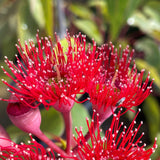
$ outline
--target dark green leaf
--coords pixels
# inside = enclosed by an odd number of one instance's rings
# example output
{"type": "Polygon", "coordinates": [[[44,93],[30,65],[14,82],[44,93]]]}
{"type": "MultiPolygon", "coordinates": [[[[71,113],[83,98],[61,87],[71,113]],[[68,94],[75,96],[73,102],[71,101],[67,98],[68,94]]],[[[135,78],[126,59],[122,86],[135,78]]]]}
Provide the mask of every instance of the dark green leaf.
{"type": "Polygon", "coordinates": [[[154,141],[154,140],[160,130],[160,111],[158,102],[154,97],[150,96],[145,100],[143,110],[145,114],[147,121],[149,125],[149,129],[150,137],[153,143],[154,141]]]}

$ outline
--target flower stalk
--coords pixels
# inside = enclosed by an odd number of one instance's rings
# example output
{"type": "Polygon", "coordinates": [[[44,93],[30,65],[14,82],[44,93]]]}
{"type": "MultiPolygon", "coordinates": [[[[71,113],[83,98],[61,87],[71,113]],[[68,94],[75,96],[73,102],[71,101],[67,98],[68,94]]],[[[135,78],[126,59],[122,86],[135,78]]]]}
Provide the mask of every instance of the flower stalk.
{"type": "Polygon", "coordinates": [[[65,151],[60,148],[55,144],[54,145],[54,141],[53,143],[43,132],[39,130],[40,131],[36,131],[38,132],[34,135],[37,137],[43,142],[45,143],[52,149],[58,153],[58,156],[66,157],[69,156],[65,151]]]}
{"type": "Polygon", "coordinates": [[[72,143],[72,123],[71,112],[70,111],[68,112],[62,112],[63,117],[64,119],[66,131],[66,138],[67,142],[66,151],[67,154],[70,154],[71,149],[72,145],[71,147],[72,143]]]}

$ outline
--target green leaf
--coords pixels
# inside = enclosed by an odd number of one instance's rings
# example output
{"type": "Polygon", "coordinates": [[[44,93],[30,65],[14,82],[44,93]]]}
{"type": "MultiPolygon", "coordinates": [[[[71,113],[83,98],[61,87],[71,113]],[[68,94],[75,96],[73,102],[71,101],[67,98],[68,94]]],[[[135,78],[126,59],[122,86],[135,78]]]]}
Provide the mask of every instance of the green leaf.
{"type": "Polygon", "coordinates": [[[147,4],[146,5],[154,9],[154,10],[158,10],[156,11],[160,12],[160,6],[159,8],[160,4],[160,1],[156,0],[151,0],[153,1],[147,1],[147,4]]]}
{"type": "Polygon", "coordinates": [[[135,0],[129,0],[126,7],[125,12],[125,17],[126,19],[131,16],[134,11],[141,5],[142,1],[138,0],[139,1],[135,0]]]}
{"type": "Polygon", "coordinates": [[[29,0],[30,9],[31,13],[33,16],[33,17],[37,23],[41,28],[44,28],[45,24],[44,11],[42,5],[41,0],[36,0],[32,1],[34,0],[29,0]]]}
{"type": "Polygon", "coordinates": [[[52,134],[57,136],[61,136],[63,134],[64,130],[64,123],[63,118],[60,112],[56,111],[52,106],[48,111],[44,109],[44,110],[41,111],[42,122],[41,123],[41,130],[44,132],[49,133],[48,136],[51,136],[52,134]]]}
{"type": "Polygon", "coordinates": [[[157,10],[156,12],[153,8],[146,6],[145,6],[143,10],[144,14],[149,18],[147,19],[151,19],[154,20],[158,22],[160,20],[157,10]]]}
{"type": "Polygon", "coordinates": [[[103,15],[103,17],[107,22],[108,20],[108,13],[107,2],[103,0],[99,0],[101,1],[89,1],[88,4],[89,7],[95,7],[98,11],[99,12],[103,15]]]}
{"type": "Polygon", "coordinates": [[[32,39],[35,40],[35,34],[37,33],[37,29],[39,28],[32,15],[30,11],[30,9],[28,1],[27,0],[25,1],[21,1],[21,5],[19,9],[18,16],[17,14],[18,18],[18,23],[17,27],[18,31],[17,30],[18,34],[19,39],[20,38],[22,45],[23,46],[24,46],[24,42],[28,40],[28,39],[32,39]]]}
{"type": "Polygon", "coordinates": [[[155,138],[160,130],[160,116],[159,112],[160,114],[159,104],[157,100],[152,96],[150,96],[145,100],[143,110],[145,114],[147,121],[149,125],[149,129],[150,137],[152,141],[153,143],[155,139],[155,138]]]}
{"type": "Polygon", "coordinates": [[[73,133],[75,136],[76,138],[77,136],[77,132],[76,134],[75,128],[76,126],[79,130],[79,127],[82,127],[82,131],[84,135],[88,132],[88,129],[86,121],[86,117],[90,118],[88,117],[90,117],[87,110],[86,109],[82,104],[79,104],[75,103],[75,104],[71,111],[72,117],[72,121],[73,133]]]}
{"type": "Polygon", "coordinates": [[[136,11],[129,19],[133,21],[132,25],[138,27],[144,32],[150,36],[151,36],[156,39],[159,40],[160,40],[160,20],[159,15],[160,13],[155,10],[155,9],[145,6],[142,10],[143,11],[136,11]]]}
{"type": "Polygon", "coordinates": [[[132,18],[133,23],[131,25],[138,27],[144,32],[146,33],[151,31],[149,30],[151,29],[149,23],[150,22],[147,22],[145,15],[139,11],[137,11],[128,19],[128,22],[130,18],[130,21],[132,18]]]}
{"type": "Polygon", "coordinates": [[[92,38],[99,44],[103,43],[102,42],[102,36],[100,32],[98,27],[94,21],[86,20],[76,20],[73,22],[74,24],[79,30],[83,31],[86,35],[92,39],[92,38]]]}
{"type": "Polygon", "coordinates": [[[52,37],[53,37],[53,31],[54,23],[53,25],[54,20],[53,17],[54,19],[53,14],[54,9],[53,11],[54,5],[53,6],[54,1],[52,0],[41,0],[41,2],[43,9],[45,21],[45,26],[47,34],[48,35],[52,37]]]}
{"type": "Polygon", "coordinates": [[[150,77],[154,79],[154,82],[157,86],[158,87],[160,88],[160,78],[158,70],[154,67],[150,65],[150,64],[145,61],[141,59],[136,59],[136,63],[137,67],[139,70],[144,69],[146,69],[149,73],[150,71],[150,77]]]}
{"type": "Polygon", "coordinates": [[[21,142],[27,143],[28,141],[29,139],[30,141],[30,138],[28,134],[29,133],[24,132],[15,126],[14,125],[10,125],[6,130],[7,132],[10,136],[11,140],[18,144],[21,142]]]}
{"type": "Polygon", "coordinates": [[[147,38],[143,38],[141,39],[137,41],[136,40],[135,47],[138,51],[143,51],[145,54],[145,60],[151,65],[160,70],[160,53],[159,46],[151,39],[147,38]]]}
{"type": "Polygon", "coordinates": [[[134,0],[120,0],[122,1],[116,0],[107,0],[108,6],[107,4],[108,8],[109,15],[110,31],[111,36],[110,34],[111,41],[115,41],[118,36],[120,31],[122,27],[126,22],[127,19],[132,13],[139,5],[140,3],[134,0]]]}
{"type": "Polygon", "coordinates": [[[76,4],[71,4],[69,8],[75,15],[81,17],[79,18],[90,19],[92,15],[92,14],[91,10],[85,6],[84,5],[76,4]]]}

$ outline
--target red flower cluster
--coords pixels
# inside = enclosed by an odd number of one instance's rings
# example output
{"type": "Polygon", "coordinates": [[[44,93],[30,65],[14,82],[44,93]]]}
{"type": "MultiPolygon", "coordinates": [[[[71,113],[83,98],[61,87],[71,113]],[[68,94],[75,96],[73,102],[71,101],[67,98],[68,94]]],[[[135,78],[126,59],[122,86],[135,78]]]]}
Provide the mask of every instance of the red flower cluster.
{"type": "Polygon", "coordinates": [[[108,46],[108,44],[103,45],[101,49],[98,51],[103,54],[102,61],[102,65],[100,65],[104,68],[101,70],[103,77],[97,77],[96,80],[91,83],[88,88],[87,92],[89,93],[90,97],[90,101],[91,101],[93,105],[93,109],[95,109],[100,115],[100,120],[103,121],[109,117],[115,110],[118,107],[124,107],[128,109],[126,110],[132,110],[131,107],[136,106],[137,106],[143,102],[146,97],[151,93],[151,86],[153,82],[154,81],[152,81],[149,86],[149,73],[144,83],[142,85],[142,81],[144,70],[137,74],[135,63],[131,69],[129,68],[131,63],[134,51],[129,52],[129,48],[128,46],[122,51],[121,45],[120,47],[119,45],[119,50],[115,49],[111,42],[108,46]]]}
{"type": "Polygon", "coordinates": [[[77,136],[78,134],[77,138],[74,137],[78,145],[77,151],[76,151],[73,159],[80,160],[86,159],[87,160],[102,160],[106,159],[108,160],[112,159],[117,160],[148,160],[156,148],[157,147],[156,143],[156,139],[152,148],[146,150],[144,149],[145,145],[146,144],[142,144],[141,138],[143,137],[144,133],[142,133],[140,137],[137,138],[137,132],[138,134],[140,128],[143,123],[142,122],[137,126],[139,127],[135,128],[136,121],[135,120],[139,112],[136,115],[134,119],[128,128],[125,126],[123,126],[123,122],[119,123],[121,112],[120,110],[117,115],[115,114],[114,114],[110,128],[107,130],[104,137],[102,137],[100,132],[101,132],[99,119],[99,115],[96,115],[96,121],[94,117],[94,113],[93,116],[91,123],[89,125],[89,121],[87,118],[87,123],[91,139],[91,144],[88,143],[83,135],[82,130],[78,131],[76,128],[77,136]],[[97,132],[94,132],[94,127],[96,123],[97,132]],[[140,145],[141,147],[138,146],[140,145]]]}
{"type": "MultiPolygon", "coordinates": [[[[117,115],[114,115],[110,128],[107,130],[104,139],[100,134],[100,125],[114,112],[116,108],[125,107],[125,111],[130,110],[132,106],[136,106],[143,102],[146,97],[151,93],[152,80],[149,84],[149,73],[144,83],[142,81],[144,70],[138,73],[135,64],[131,65],[134,49],[130,53],[128,45],[123,51],[120,45],[118,49],[114,49],[113,43],[103,45],[97,49],[95,41],[86,48],[86,37],[80,34],[72,37],[67,32],[66,41],[68,46],[63,47],[57,35],[55,44],[54,46],[50,38],[39,38],[38,34],[36,35],[37,41],[37,45],[30,40],[28,46],[26,42],[24,49],[20,43],[16,45],[19,52],[20,58],[16,55],[17,61],[16,65],[6,57],[5,61],[13,74],[8,73],[2,65],[3,72],[15,82],[15,87],[4,80],[1,81],[9,87],[12,94],[7,110],[9,117],[15,125],[24,131],[31,132],[49,146],[62,157],[76,159],[86,159],[99,160],[108,159],[123,160],[121,159],[132,160],[148,160],[156,147],[156,141],[151,149],[144,150],[145,145],[140,144],[143,133],[138,139],[136,135],[142,123],[136,129],[134,125],[137,114],[128,129],[119,122],[121,114],[125,114],[120,111],[117,115]],[[41,117],[38,106],[42,103],[48,110],[51,105],[57,110],[61,112],[65,121],[66,131],[67,146],[65,151],[60,148],[40,131],[41,117]],[[79,137],[75,138],[77,145],[72,149],[72,124],[70,110],[72,109],[74,102],[77,102],[76,95],[84,92],[88,93],[95,112],[90,125],[87,119],[87,123],[89,131],[84,137],[81,131],[76,130],[79,137]],[[90,137],[92,145],[87,144],[90,137]],[[73,150],[73,156],[69,151],[73,150]]],[[[0,158],[25,159],[55,159],[53,151],[46,152],[46,150],[31,137],[31,145],[22,144],[17,146],[14,142],[11,146],[0,146],[0,158]]]]}
{"type": "MultiPolygon", "coordinates": [[[[120,119],[121,111],[119,111],[117,115],[114,114],[110,128],[106,132],[104,137],[102,137],[101,132],[99,118],[99,114],[94,112],[91,123],[88,119],[86,120],[91,140],[91,145],[86,141],[85,137],[82,132],[82,130],[78,131],[76,127],[77,137],[73,136],[78,146],[78,148],[72,152],[72,156],[64,157],[61,159],[66,158],[80,160],[86,159],[87,160],[100,160],[107,159],[124,160],[122,159],[129,160],[148,160],[157,147],[156,140],[152,148],[145,150],[145,144],[142,144],[141,138],[143,137],[144,133],[141,134],[141,136],[137,137],[137,133],[138,133],[140,128],[143,123],[140,123],[137,128],[135,126],[136,122],[136,118],[139,113],[138,111],[134,119],[128,128],[124,126],[123,122],[119,123],[120,119]],[[96,125],[97,133],[93,130],[96,125]]],[[[8,139],[4,138],[0,138],[0,140],[4,140],[11,145],[5,146],[0,146],[0,158],[5,160],[5,159],[9,158],[14,160],[19,159],[23,159],[40,160],[38,159],[46,160],[50,160],[55,159],[54,153],[53,153],[52,149],[46,149],[41,145],[34,140],[30,134],[31,140],[28,145],[22,143],[18,145],[8,139]]]]}
{"type": "Polygon", "coordinates": [[[35,141],[32,137],[33,136],[29,136],[31,137],[31,141],[28,141],[29,144],[27,145],[23,143],[22,143],[19,145],[15,143],[8,139],[2,139],[5,140],[7,144],[8,143],[10,142],[10,145],[8,146],[1,146],[1,143],[0,146],[0,159],[4,160],[8,159],[13,160],[46,160],[54,160],[55,158],[54,153],[50,148],[46,149],[40,144],[35,141]]]}
{"type": "Polygon", "coordinates": [[[68,33],[66,39],[68,47],[65,51],[56,35],[56,43],[53,47],[52,41],[46,37],[40,39],[37,33],[37,46],[31,41],[29,41],[29,46],[25,43],[25,50],[21,45],[17,46],[22,62],[17,56],[17,66],[7,59],[5,61],[15,77],[14,79],[2,66],[3,71],[16,83],[16,87],[11,86],[10,84],[3,80],[3,82],[11,88],[11,92],[15,94],[21,101],[31,107],[37,107],[42,103],[48,110],[51,105],[61,112],[68,111],[72,108],[74,101],[76,101],[76,94],[84,92],[88,92],[90,96],[90,99],[93,104],[93,108],[96,109],[106,120],[108,110],[114,110],[117,106],[121,107],[122,106],[130,110],[132,106],[136,106],[143,102],[144,99],[150,94],[152,82],[148,87],[149,78],[149,74],[144,84],[142,86],[142,79],[144,70],[138,75],[135,65],[130,69],[130,65],[134,50],[130,53],[128,47],[121,52],[121,45],[118,51],[112,44],[108,45],[106,44],[100,47],[96,50],[96,44],[93,40],[93,49],[90,44],[86,49],[86,37],[80,34],[72,38],[68,33]],[[35,102],[39,103],[35,106],[31,106],[35,102]]]}
{"type": "Polygon", "coordinates": [[[95,75],[99,73],[100,63],[101,65],[100,59],[96,59],[96,44],[97,43],[93,42],[93,50],[91,50],[91,46],[88,47],[86,52],[86,38],[80,34],[75,37],[71,38],[68,32],[66,39],[68,46],[65,52],[57,36],[56,37],[56,43],[53,47],[52,41],[46,37],[40,39],[37,33],[37,46],[31,41],[29,41],[29,46],[25,43],[25,50],[19,42],[20,46],[16,45],[20,55],[22,62],[16,54],[17,62],[17,67],[11,60],[10,62],[6,56],[5,62],[9,67],[15,77],[14,79],[2,66],[4,73],[12,79],[16,83],[16,87],[11,86],[10,84],[3,80],[4,83],[11,88],[11,92],[15,94],[23,103],[27,103],[28,106],[33,107],[32,104],[36,101],[40,106],[41,102],[48,110],[51,105],[55,107],[58,111],[70,110],[72,106],[72,100],[76,101],[75,100],[76,94],[80,93],[85,90],[88,83],[94,79],[95,75]],[[61,104],[67,105],[67,107],[63,108],[61,104]],[[57,106],[57,101],[59,105],[57,106]]]}

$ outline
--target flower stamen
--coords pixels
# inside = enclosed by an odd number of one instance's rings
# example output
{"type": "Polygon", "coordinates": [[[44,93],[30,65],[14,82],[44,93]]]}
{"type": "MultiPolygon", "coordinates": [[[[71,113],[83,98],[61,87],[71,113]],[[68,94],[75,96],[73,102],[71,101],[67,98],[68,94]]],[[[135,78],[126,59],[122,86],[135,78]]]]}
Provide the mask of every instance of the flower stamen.
{"type": "Polygon", "coordinates": [[[112,87],[116,86],[114,85],[118,72],[117,68],[116,70],[112,80],[111,85],[112,87]]]}
{"type": "Polygon", "coordinates": [[[57,80],[60,81],[61,79],[60,71],[59,70],[57,66],[58,65],[54,65],[54,68],[57,74],[57,80]]]}

